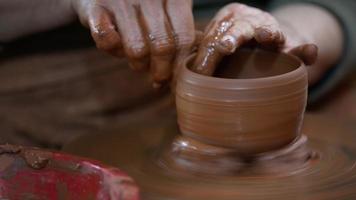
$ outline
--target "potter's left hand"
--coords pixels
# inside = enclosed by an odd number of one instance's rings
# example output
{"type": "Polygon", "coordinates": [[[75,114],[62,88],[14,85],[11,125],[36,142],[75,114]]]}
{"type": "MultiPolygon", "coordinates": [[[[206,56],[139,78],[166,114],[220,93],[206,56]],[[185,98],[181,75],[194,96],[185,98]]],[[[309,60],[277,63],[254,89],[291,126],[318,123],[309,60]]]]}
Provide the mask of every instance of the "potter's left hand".
{"type": "Polygon", "coordinates": [[[216,66],[222,57],[233,53],[238,47],[251,41],[255,41],[262,46],[272,48],[278,49],[281,51],[292,54],[300,58],[307,65],[313,64],[317,57],[317,46],[297,36],[289,31],[285,35],[281,30],[278,22],[271,14],[252,7],[237,3],[232,3],[221,9],[206,28],[205,33],[198,50],[198,54],[194,64],[193,70],[201,74],[212,75],[216,66]]]}

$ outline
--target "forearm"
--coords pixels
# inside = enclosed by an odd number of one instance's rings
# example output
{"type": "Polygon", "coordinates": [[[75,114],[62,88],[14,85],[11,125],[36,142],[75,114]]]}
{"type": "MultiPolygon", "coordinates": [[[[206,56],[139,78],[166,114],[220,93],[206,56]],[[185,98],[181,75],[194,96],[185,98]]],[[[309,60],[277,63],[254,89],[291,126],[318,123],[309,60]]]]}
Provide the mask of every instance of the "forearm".
{"type": "Polygon", "coordinates": [[[71,7],[69,0],[0,0],[0,42],[7,42],[29,34],[49,30],[60,26],[70,22],[75,19],[75,15],[71,7]]]}
{"type": "Polygon", "coordinates": [[[281,24],[282,27],[288,35],[288,31],[294,30],[299,36],[303,38],[309,43],[313,43],[317,45],[319,49],[319,55],[316,63],[308,69],[310,83],[312,84],[319,80],[324,72],[334,66],[341,56],[343,49],[343,40],[344,42],[342,28],[336,18],[326,10],[315,5],[309,4],[301,4],[292,4],[287,6],[281,7],[273,12],[273,14],[281,24]]]}

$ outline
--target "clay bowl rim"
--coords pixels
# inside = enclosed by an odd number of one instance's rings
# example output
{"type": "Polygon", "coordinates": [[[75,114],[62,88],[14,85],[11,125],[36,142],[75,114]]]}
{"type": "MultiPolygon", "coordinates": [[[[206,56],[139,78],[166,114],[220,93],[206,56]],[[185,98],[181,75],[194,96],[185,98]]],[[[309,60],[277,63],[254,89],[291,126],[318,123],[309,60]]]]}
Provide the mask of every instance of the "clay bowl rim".
{"type": "MultiPolygon", "coordinates": [[[[307,75],[306,67],[302,61],[298,57],[282,52],[275,52],[255,48],[257,49],[239,49],[238,51],[246,52],[250,52],[265,53],[277,55],[282,55],[282,59],[286,59],[290,62],[294,62],[298,64],[294,70],[282,74],[271,76],[256,78],[235,78],[237,79],[229,78],[225,78],[209,76],[199,74],[193,71],[189,68],[189,64],[196,55],[196,53],[189,55],[183,62],[183,69],[182,74],[187,73],[190,78],[186,78],[182,81],[192,84],[197,85],[203,85],[208,88],[233,89],[244,89],[263,88],[267,88],[284,85],[288,85],[290,83],[303,78],[303,74],[307,75]],[[193,80],[199,80],[199,84],[195,81],[193,80]]],[[[179,77],[182,79],[182,76],[179,77]]]]}

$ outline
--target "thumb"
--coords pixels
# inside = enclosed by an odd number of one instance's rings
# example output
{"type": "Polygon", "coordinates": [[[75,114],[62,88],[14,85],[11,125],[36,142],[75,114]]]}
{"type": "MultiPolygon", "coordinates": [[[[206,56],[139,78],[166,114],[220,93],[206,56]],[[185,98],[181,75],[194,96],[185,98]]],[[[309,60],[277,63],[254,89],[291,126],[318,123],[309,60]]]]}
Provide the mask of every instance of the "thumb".
{"type": "Polygon", "coordinates": [[[304,44],[293,48],[287,52],[287,53],[295,56],[301,59],[306,65],[310,65],[314,64],[317,59],[318,53],[318,47],[314,44],[304,44]]]}

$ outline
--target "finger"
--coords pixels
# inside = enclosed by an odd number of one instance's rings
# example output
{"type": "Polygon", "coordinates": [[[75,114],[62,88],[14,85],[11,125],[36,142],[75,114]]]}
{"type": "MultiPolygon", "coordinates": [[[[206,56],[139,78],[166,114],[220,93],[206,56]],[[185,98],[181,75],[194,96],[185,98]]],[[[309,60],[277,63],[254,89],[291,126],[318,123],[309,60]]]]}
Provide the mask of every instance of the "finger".
{"type": "Polygon", "coordinates": [[[312,44],[305,44],[296,47],[290,50],[288,53],[296,56],[302,60],[306,65],[310,65],[314,64],[317,58],[318,52],[318,48],[316,45],[312,44]]]}
{"type": "Polygon", "coordinates": [[[240,46],[245,42],[253,38],[253,28],[249,22],[240,17],[244,14],[249,15],[256,15],[257,9],[247,9],[250,8],[242,4],[237,3],[233,3],[226,6],[220,10],[209,25],[206,31],[206,36],[203,40],[199,48],[198,52],[197,57],[193,66],[192,70],[198,73],[208,75],[212,75],[214,72],[217,65],[223,57],[232,53],[240,46]]]}
{"type": "Polygon", "coordinates": [[[264,46],[270,47],[274,47],[278,49],[282,48],[285,42],[285,37],[283,33],[278,28],[274,28],[269,26],[263,26],[255,28],[255,35],[254,37],[256,41],[260,44],[264,46]]]}
{"type": "Polygon", "coordinates": [[[194,45],[193,46],[199,45],[203,39],[204,35],[205,34],[201,31],[197,30],[195,32],[195,36],[194,45]]]}
{"type": "Polygon", "coordinates": [[[233,8],[240,4],[236,3],[231,3],[225,6],[221,9],[218,12],[214,17],[208,24],[204,30],[204,34],[206,38],[207,37],[214,35],[214,28],[218,27],[218,23],[219,23],[225,19],[225,20],[231,18],[236,11],[237,10],[233,8]]]}
{"type": "Polygon", "coordinates": [[[119,31],[121,38],[122,38],[124,51],[131,67],[136,70],[140,70],[148,68],[149,62],[149,58],[148,56],[150,51],[148,43],[145,38],[143,30],[141,29],[142,25],[139,21],[138,16],[138,11],[133,7],[133,3],[128,3],[125,1],[117,1],[117,5],[113,9],[115,16],[116,21],[119,31]]]}
{"type": "Polygon", "coordinates": [[[228,55],[232,53],[239,47],[254,37],[254,30],[251,24],[250,23],[243,20],[239,20],[241,21],[236,21],[233,25],[225,34],[220,40],[217,46],[217,48],[222,55],[228,55]]]}
{"type": "Polygon", "coordinates": [[[123,55],[122,46],[119,34],[116,30],[115,26],[110,15],[109,15],[108,11],[100,7],[95,7],[90,13],[88,17],[89,18],[88,23],[91,33],[92,36],[95,42],[98,49],[105,51],[115,56],[119,56],[120,57],[123,55]]]}
{"type": "Polygon", "coordinates": [[[172,29],[175,35],[175,41],[177,50],[176,55],[174,62],[174,73],[176,74],[184,60],[185,57],[191,53],[192,49],[197,42],[202,39],[202,33],[195,30],[194,19],[192,9],[192,0],[176,1],[178,0],[167,0],[166,7],[168,18],[172,26],[172,29]],[[197,33],[198,37],[195,37],[197,33]]]}
{"type": "MultiPolygon", "coordinates": [[[[216,46],[217,46],[221,39],[225,34],[233,25],[232,18],[232,13],[226,11],[226,9],[222,9],[213,19],[214,22],[210,25],[208,30],[206,30],[205,36],[202,41],[198,49],[197,57],[196,57],[191,70],[197,73],[207,75],[212,75],[214,72],[217,64],[224,55],[223,53],[218,50],[216,46]]],[[[224,42],[227,39],[232,39],[230,38],[224,38],[224,42]]],[[[221,51],[224,48],[220,48],[221,51]]]]}
{"type": "Polygon", "coordinates": [[[212,75],[217,65],[223,57],[232,53],[240,46],[254,38],[258,43],[272,47],[276,47],[281,48],[285,42],[284,36],[279,28],[278,23],[272,16],[255,8],[253,8],[237,3],[233,3],[223,8],[217,15],[209,26],[209,30],[207,32],[208,37],[203,40],[198,51],[198,54],[194,64],[193,70],[201,74],[212,75]]]}
{"type": "Polygon", "coordinates": [[[225,6],[225,7],[218,11],[218,12],[207,26],[204,32],[205,37],[204,38],[204,39],[208,39],[212,37],[213,36],[219,36],[219,34],[221,34],[227,31],[228,28],[232,26],[232,22],[234,17],[234,13],[233,10],[230,9],[230,6],[225,6]]]}
{"type": "Polygon", "coordinates": [[[145,0],[140,1],[142,16],[145,26],[146,31],[149,36],[150,56],[150,69],[153,81],[155,82],[154,86],[157,87],[162,83],[166,81],[170,78],[172,69],[171,63],[174,57],[175,51],[175,44],[174,37],[171,26],[167,17],[165,13],[165,9],[162,0],[153,0],[149,1],[145,0]]]}
{"type": "Polygon", "coordinates": [[[245,21],[241,20],[239,21],[235,21],[229,29],[224,33],[222,37],[217,37],[216,41],[211,49],[207,48],[207,50],[203,49],[200,49],[201,52],[198,52],[198,56],[202,53],[205,55],[201,58],[199,56],[198,59],[203,59],[203,61],[207,61],[207,63],[198,63],[200,66],[198,73],[202,73],[206,75],[212,75],[214,72],[216,67],[221,60],[224,56],[232,54],[238,48],[245,43],[253,38],[254,32],[253,28],[250,23],[245,21]]]}
{"type": "Polygon", "coordinates": [[[192,9],[192,1],[190,0],[181,1],[171,0],[166,0],[166,7],[168,18],[172,27],[172,29],[175,35],[176,44],[178,50],[183,51],[191,49],[195,41],[196,32],[195,30],[194,19],[192,9]]]}
{"type": "Polygon", "coordinates": [[[280,48],[284,45],[285,41],[285,39],[284,35],[279,26],[279,24],[275,18],[268,13],[260,11],[254,11],[257,13],[254,15],[245,17],[246,20],[251,23],[251,24],[254,28],[254,37],[257,42],[262,45],[272,47],[280,48]]]}
{"type": "Polygon", "coordinates": [[[250,24],[254,29],[254,37],[257,42],[263,45],[278,47],[282,46],[284,42],[284,36],[282,32],[279,27],[277,20],[271,15],[256,8],[250,7],[242,4],[234,3],[227,6],[227,10],[228,9],[235,14],[235,20],[238,21],[242,20],[250,24]]]}

